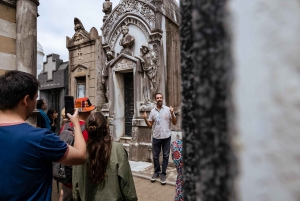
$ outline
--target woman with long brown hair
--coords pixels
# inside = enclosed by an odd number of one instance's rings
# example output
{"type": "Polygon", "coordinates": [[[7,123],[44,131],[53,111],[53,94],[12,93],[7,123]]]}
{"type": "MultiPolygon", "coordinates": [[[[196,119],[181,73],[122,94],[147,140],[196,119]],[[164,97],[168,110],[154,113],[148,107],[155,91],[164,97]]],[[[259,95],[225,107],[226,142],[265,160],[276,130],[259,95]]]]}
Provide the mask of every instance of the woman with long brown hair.
{"type": "Polygon", "coordinates": [[[117,142],[113,142],[109,133],[108,125],[105,116],[100,112],[94,112],[86,120],[85,128],[88,132],[87,151],[88,154],[86,164],[77,166],[75,172],[73,168],[73,196],[74,200],[82,200],[91,201],[95,200],[100,201],[136,201],[137,197],[133,179],[128,159],[127,153],[122,144],[117,142]]]}

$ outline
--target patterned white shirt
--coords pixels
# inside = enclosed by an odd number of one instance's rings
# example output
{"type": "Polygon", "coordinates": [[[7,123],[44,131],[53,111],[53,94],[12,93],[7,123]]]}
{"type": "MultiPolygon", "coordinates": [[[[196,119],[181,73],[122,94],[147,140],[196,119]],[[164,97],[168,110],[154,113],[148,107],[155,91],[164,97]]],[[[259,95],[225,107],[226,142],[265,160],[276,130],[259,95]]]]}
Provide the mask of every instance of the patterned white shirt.
{"type": "Polygon", "coordinates": [[[169,107],[163,105],[160,111],[158,111],[157,107],[153,108],[150,113],[148,120],[152,122],[153,136],[156,139],[162,139],[169,138],[171,135],[171,124],[172,116],[171,116],[169,107]]]}

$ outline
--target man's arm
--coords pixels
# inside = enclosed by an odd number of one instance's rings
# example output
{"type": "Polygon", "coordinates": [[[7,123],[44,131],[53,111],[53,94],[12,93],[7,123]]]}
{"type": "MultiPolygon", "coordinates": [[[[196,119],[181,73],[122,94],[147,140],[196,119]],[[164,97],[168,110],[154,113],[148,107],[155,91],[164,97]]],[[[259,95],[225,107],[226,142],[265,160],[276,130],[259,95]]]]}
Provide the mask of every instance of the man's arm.
{"type": "Polygon", "coordinates": [[[85,163],[86,159],[86,144],[84,139],[82,133],[79,122],[78,111],[78,109],[76,109],[73,116],[68,113],[67,115],[70,119],[73,124],[74,128],[74,146],[69,146],[69,150],[66,156],[59,162],[66,165],[79,165],[85,163]]]}
{"type": "Polygon", "coordinates": [[[177,124],[177,120],[175,115],[174,112],[174,108],[173,110],[172,106],[168,107],[170,108],[171,120],[172,124],[175,125],[177,124]]]}
{"type": "Polygon", "coordinates": [[[152,128],[153,121],[152,123],[152,121],[148,121],[147,117],[147,113],[145,112],[143,113],[143,117],[145,121],[145,123],[146,123],[148,127],[152,128]]]}

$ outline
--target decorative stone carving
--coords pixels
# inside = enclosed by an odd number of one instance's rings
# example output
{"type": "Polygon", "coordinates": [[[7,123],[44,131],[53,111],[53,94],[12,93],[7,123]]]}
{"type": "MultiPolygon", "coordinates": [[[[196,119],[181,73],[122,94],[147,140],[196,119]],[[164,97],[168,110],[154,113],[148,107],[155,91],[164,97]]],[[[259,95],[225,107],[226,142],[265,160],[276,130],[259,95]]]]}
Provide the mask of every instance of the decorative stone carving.
{"type": "Polygon", "coordinates": [[[133,70],[131,69],[135,68],[135,63],[131,60],[127,58],[123,58],[121,59],[114,64],[113,71],[120,71],[133,70]]]}
{"type": "Polygon", "coordinates": [[[107,52],[106,56],[107,56],[106,62],[105,66],[102,71],[102,83],[104,84],[105,88],[105,95],[108,100],[108,93],[109,89],[108,84],[108,68],[110,67],[110,63],[113,61],[114,57],[114,56],[113,52],[107,52]]]}
{"type": "Polygon", "coordinates": [[[151,26],[152,29],[154,27],[155,17],[154,11],[155,7],[148,3],[147,5],[146,3],[135,0],[123,0],[123,2],[119,4],[117,8],[111,13],[109,19],[105,21],[104,25],[103,26],[103,36],[105,37],[109,35],[112,30],[112,27],[115,27],[114,24],[118,23],[119,20],[124,17],[124,15],[128,13],[129,12],[134,14],[140,17],[151,26]]]}
{"type": "Polygon", "coordinates": [[[103,10],[102,10],[105,14],[104,19],[103,17],[103,22],[105,22],[109,14],[111,13],[112,9],[112,2],[111,4],[110,0],[105,0],[105,2],[103,4],[103,10]]]}
{"type": "Polygon", "coordinates": [[[122,24],[125,24],[128,26],[130,24],[136,25],[137,26],[142,30],[145,35],[145,36],[147,39],[148,42],[149,40],[149,34],[150,30],[146,27],[146,25],[139,20],[135,18],[131,17],[127,17],[121,22],[123,23],[119,25],[114,30],[112,34],[110,39],[109,40],[109,45],[110,49],[114,49],[115,45],[116,42],[118,37],[119,37],[122,32],[122,24]]]}
{"type": "Polygon", "coordinates": [[[158,57],[156,53],[152,50],[150,49],[148,44],[147,43],[141,46],[141,55],[135,57],[137,58],[141,61],[142,67],[141,71],[144,75],[143,76],[143,105],[147,105],[151,104],[151,100],[152,94],[154,94],[156,90],[157,86],[157,70],[159,66],[158,63],[158,57]]]}
{"type": "Polygon", "coordinates": [[[71,45],[73,43],[76,45],[82,42],[83,42],[84,39],[87,38],[89,39],[90,37],[89,33],[86,31],[82,23],[79,19],[75,17],[74,20],[74,27],[75,33],[71,40],[67,42],[70,43],[67,45],[71,45]]]}
{"type": "Polygon", "coordinates": [[[74,77],[86,76],[87,74],[87,72],[89,67],[82,64],[79,64],[75,66],[71,69],[71,73],[72,72],[74,77]]]}
{"type": "Polygon", "coordinates": [[[103,10],[102,11],[106,14],[104,15],[109,15],[111,13],[112,9],[112,2],[111,4],[110,0],[105,0],[105,2],[103,4],[103,10]]]}
{"type": "Polygon", "coordinates": [[[123,47],[123,50],[122,48],[121,53],[127,54],[131,56],[133,56],[133,52],[131,50],[132,45],[134,44],[135,40],[134,36],[133,36],[129,34],[129,30],[128,26],[124,25],[122,27],[123,38],[120,40],[119,45],[123,47]]]}

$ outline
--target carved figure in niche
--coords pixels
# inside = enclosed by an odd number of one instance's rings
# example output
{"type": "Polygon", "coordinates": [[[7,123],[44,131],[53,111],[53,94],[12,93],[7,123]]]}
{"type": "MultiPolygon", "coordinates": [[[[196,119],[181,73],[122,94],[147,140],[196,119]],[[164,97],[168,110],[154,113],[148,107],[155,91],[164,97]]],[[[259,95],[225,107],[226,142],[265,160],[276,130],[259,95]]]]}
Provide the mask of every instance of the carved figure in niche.
{"type": "Polygon", "coordinates": [[[109,51],[106,55],[107,57],[106,61],[105,66],[102,71],[102,83],[104,84],[105,88],[105,95],[108,100],[108,90],[109,92],[108,85],[108,68],[110,67],[110,63],[113,61],[114,57],[114,56],[113,52],[109,51]]]}
{"type": "Polygon", "coordinates": [[[104,15],[109,15],[111,13],[112,9],[112,2],[109,1],[111,0],[105,0],[105,2],[103,4],[103,10],[102,11],[106,14],[104,15]]]}
{"type": "Polygon", "coordinates": [[[133,56],[133,52],[130,49],[133,45],[135,41],[135,37],[129,34],[129,30],[128,26],[124,25],[123,24],[122,29],[123,38],[120,40],[119,45],[123,47],[123,50],[122,48],[121,53],[123,53],[133,56]]]}
{"type": "Polygon", "coordinates": [[[148,47],[150,46],[146,43],[141,46],[140,51],[141,49],[141,55],[139,56],[135,56],[140,60],[142,67],[142,71],[144,74],[143,79],[144,77],[143,88],[144,104],[150,104],[152,95],[153,94],[155,93],[156,85],[157,85],[156,81],[157,75],[157,68],[159,67],[157,63],[158,59],[155,52],[148,47]]]}

